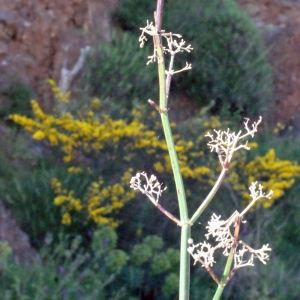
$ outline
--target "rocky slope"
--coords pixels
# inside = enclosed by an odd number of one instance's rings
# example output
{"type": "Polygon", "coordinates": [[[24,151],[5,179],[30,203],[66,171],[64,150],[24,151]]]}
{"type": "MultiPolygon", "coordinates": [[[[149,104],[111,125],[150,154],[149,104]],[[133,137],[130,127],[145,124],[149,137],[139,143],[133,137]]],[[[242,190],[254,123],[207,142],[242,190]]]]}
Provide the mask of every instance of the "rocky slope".
{"type": "Polygon", "coordinates": [[[63,1],[59,0],[0,0],[0,87],[5,88],[15,78],[28,85],[39,94],[42,94],[45,81],[48,77],[59,81],[60,73],[62,68],[70,69],[77,62],[81,49],[87,46],[92,46],[100,40],[105,41],[110,40],[111,30],[110,11],[117,6],[117,0],[67,0],[63,1]]]}
{"type": "Polygon", "coordinates": [[[38,254],[35,250],[30,244],[28,237],[20,228],[15,219],[11,214],[9,210],[8,211],[0,200],[0,243],[6,241],[11,249],[15,262],[21,264],[27,264],[32,263],[41,259],[38,254]]]}
{"type": "Polygon", "coordinates": [[[274,91],[275,103],[273,113],[273,120],[284,122],[294,125],[294,131],[299,133],[300,127],[300,16],[300,0],[235,0],[241,9],[248,13],[263,33],[268,54],[269,60],[272,66],[274,75],[274,91]]]}

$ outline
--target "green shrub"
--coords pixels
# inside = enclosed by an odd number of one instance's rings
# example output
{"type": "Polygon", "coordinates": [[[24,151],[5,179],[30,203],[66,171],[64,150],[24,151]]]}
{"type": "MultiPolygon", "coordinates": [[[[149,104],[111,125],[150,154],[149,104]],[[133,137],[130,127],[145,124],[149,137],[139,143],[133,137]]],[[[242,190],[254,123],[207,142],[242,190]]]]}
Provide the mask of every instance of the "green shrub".
{"type": "Polygon", "coordinates": [[[156,3],[153,1],[126,0],[125,0],[121,0],[118,9],[113,12],[112,16],[113,20],[118,26],[127,31],[132,31],[130,32],[138,33],[140,28],[145,22],[149,16],[153,16],[155,9],[156,3]]]}
{"type": "MultiPolygon", "coordinates": [[[[3,300],[26,299],[50,300],[63,299],[92,299],[116,300],[121,299],[139,299],[142,294],[146,295],[150,291],[155,295],[155,299],[173,299],[174,285],[178,283],[178,278],[174,276],[178,266],[176,261],[174,265],[170,256],[179,256],[179,252],[171,248],[166,251],[162,249],[156,249],[143,265],[135,266],[135,258],[134,250],[127,253],[111,244],[108,241],[117,237],[113,229],[100,225],[90,236],[90,243],[78,235],[73,237],[60,233],[56,239],[51,235],[47,235],[40,250],[41,261],[37,261],[30,266],[18,266],[9,257],[10,249],[6,244],[0,245],[0,292],[3,300]],[[161,295],[161,287],[163,287],[164,295],[161,295]],[[151,270],[159,271],[152,274],[151,270]]],[[[143,239],[141,244],[134,246],[146,245],[150,241],[159,240],[159,236],[150,236],[143,239]]]]}
{"type": "MultiPolygon", "coordinates": [[[[0,90],[0,95],[2,99],[3,97],[3,102],[0,109],[0,119],[5,119],[7,122],[7,118],[10,114],[17,113],[21,113],[24,115],[28,116],[28,117],[32,115],[31,110],[30,100],[32,99],[33,94],[29,87],[23,84],[17,82],[13,82],[9,87],[4,89],[0,90]]],[[[11,122],[8,123],[11,125],[15,124],[11,122]]]]}
{"type": "Polygon", "coordinates": [[[165,250],[165,244],[161,238],[155,235],[148,235],[143,239],[141,243],[135,245],[130,252],[129,256],[130,258],[127,268],[124,268],[124,278],[126,278],[126,286],[132,291],[132,295],[145,294],[150,294],[157,299],[174,299],[172,298],[174,291],[174,284],[178,283],[178,277],[174,278],[171,274],[178,272],[179,264],[179,251],[172,248],[165,250]],[[162,294],[161,290],[165,291],[162,294]]]}
{"type": "Polygon", "coordinates": [[[128,260],[128,257],[123,250],[114,250],[110,251],[105,258],[105,262],[107,266],[108,271],[111,272],[116,272],[122,268],[126,264],[128,260]]]}
{"type": "Polygon", "coordinates": [[[12,128],[5,126],[5,124],[0,122],[0,186],[0,190],[2,185],[5,186],[5,180],[10,180],[16,173],[25,168],[31,170],[37,166],[39,160],[42,156],[40,149],[37,144],[32,142],[32,141],[27,134],[21,133],[16,128],[12,128]]]}
{"type": "Polygon", "coordinates": [[[119,35],[115,35],[110,44],[100,44],[89,57],[88,61],[89,65],[84,82],[88,84],[91,96],[97,96],[102,99],[109,98],[113,101],[117,101],[119,109],[124,107],[132,109],[134,101],[138,100],[145,102],[157,91],[156,78],[156,71],[155,66],[150,66],[145,72],[145,51],[139,51],[139,46],[136,36],[129,33],[119,35]]]}
{"type": "Polygon", "coordinates": [[[176,294],[178,291],[179,282],[179,278],[177,274],[175,273],[171,273],[167,276],[166,277],[165,282],[163,287],[162,290],[163,294],[166,296],[170,297],[176,295],[176,294]]]}
{"type": "MultiPolygon", "coordinates": [[[[23,266],[17,265],[11,261],[8,261],[4,268],[0,270],[1,287],[0,285],[1,300],[13,300],[18,299],[23,300],[30,299],[34,300],[81,299],[87,300],[98,299],[123,299],[126,291],[118,278],[119,270],[126,264],[127,256],[122,250],[116,249],[107,249],[105,244],[93,251],[91,251],[83,247],[83,241],[81,237],[77,236],[73,238],[69,236],[59,235],[59,241],[55,245],[51,236],[47,236],[43,247],[40,252],[42,262],[37,262],[29,266],[23,266]]],[[[98,236],[105,236],[105,228],[98,228],[94,234],[98,236]]]]}
{"type": "MultiPolygon", "coordinates": [[[[54,232],[63,226],[60,225],[60,213],[58,207],[56,207],[53,201],[54,195],[50,185],[51,178],[62,171],[58,168],[50,170],[42,168],[38,168],[34,171],[27,170],[29,171],[20,170],[19,173],[15,173],[10,180],[3,181],[3,185],[5,183],[1,190],[2,196],[2,200],[12,212],[19,224],[25,231],[33,241],[41,238],[48,232],[54,232]]],[[[67,172],[65,172],[65,178],[67,178],[67,172]]]]}
{"type": "Polygon", "coordinates": [[[106,249],[111,250],[115,248],[117,243],[117,237],[118,239],[116,232],[110,227],[105,227],[105,226],[100,230],[98,230],[93,233],[93,238],[92,242],[91,247],[93,251],[97,251],[97,249],[101,249],[105,244],[106,249]]]}
{"type": "Polygon", "coordinates": [[[171,268],[171,264],[168,258],[167,254],[163,253],[159,253],[154,256],[151,262],[151,271],[153,275],[157,275],[163,273],[167,271],[171,268]]]}
{"type": "Polygon", "coordinates": [[[153,255],[152,249],[147,245],[145,244],[134,245],[132,252],[132,256],[131,258],[134,265],[140,266],[145,263],[149,261],[153,255]]]}

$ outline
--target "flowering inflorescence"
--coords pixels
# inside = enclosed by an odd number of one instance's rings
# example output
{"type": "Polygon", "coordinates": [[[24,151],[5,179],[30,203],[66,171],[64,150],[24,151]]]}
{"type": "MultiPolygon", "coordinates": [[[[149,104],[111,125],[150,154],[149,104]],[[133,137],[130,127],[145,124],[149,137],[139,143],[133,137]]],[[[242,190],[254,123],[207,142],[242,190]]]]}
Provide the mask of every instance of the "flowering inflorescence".
{"type": "Polygon", "coordinates": [[[147,175],[145,172],[141,172],[143,173],[138,173],[134,176],[132,177],[130,183],[130,187],[134,189],[135,190],[139,190],[149,198],[156,206],[157,202],[158,204],[159,198],[162,194],[167,188],[167,187],[162,188],[163,183],[159,183],[156,177],[157,176],[151,175],[149,179],[147,175]],[[146,182],[147,183],[142,184],[142,178],[143,176],[146,182]]]}
{"type": "Polygon", "coordinates": [[[222,220],[220,216],[213,214],[206,228],[208,233],[205,236],[208,241],[212,237],[215,241],[217,245],[213,246],[207,242],[202,242],[195,245],[193,240],[189,239],[188,243],[189,243],[188,251],[194,260],[194,265],[198,262],[209,271],[215,262],[214,256],[216,249],[223,249],[223,253],[226,257],[233,253],[234,263],[233,273],[239,268],[246,266],[253,266],[254,257],[255,258],[259,259],[264,265],[269,258],[267,252],[272,251],[268,244],[263,245],[261,249],[255,250],[240,240],[238,238],[239,231],[243,216],[256,201],[262,198],[269,198],[273,191],[267,194],[263,193],[261,184],[258,187],[256,182],[250,186],[250,195],[253,199],[251,203],[246,207],[242,213],[236,211],[226,220],[222,220]],[[233,235],[230,228],[235,227],[234,233],[233,235]]]}
{"type": "Polygon", "coordinates": [[[235,151],[240,149],[244,149],[248,150],[250,149],[247,145],[247,141],[243,144],[238,145],[239,141],[249,136],[253,137],[257,129],[258,126],[262,120],[261,116],[258,121],[253,123],[251,127],[248,126],[249,118],[244,122],[246,133],[242,134],[242,131],[237,132],[239,133],[232,132],[228,129],[225,131],[219,130],[215,130],[216,136],[208,132],[205,136],[209,137],[210,141],[208,142],[208,146],[212,152],[218,153],[220,161],[223,167],[227,168],[230,162],[235,151]]]}
{"type": "Polygon", "coordinates": [[[256,187],[257,183],[258,182],[252,182],[251,186],[249,187],[250,193],[250,198],[251,196],[252,200],[240,215],[241,216],[243,216],[258,200],[262,198],[266,198],[271,199],[271,196],[273,193],[272,189],[268,194],[266,194],[262,191],[263,187],[260,183],[258,186],[258,188],[256,187]]]}
{"type": "Polygon", "coordinates": [[[209,233],[206,236],[207,240],[211,234],[217,243],[217,245],[213,247],[210,243],[204,241],[195,245],[193,239],[189,238],[189,245],[188,251],[194,259],[194,265],[198,262],[200,263],[202,267],[212,267],[215,262],[214,258],[214,254],[216,250],[222,248],[224,256],[229,256],[231,250],[234,246],[234,268],[240,268],[246,266],[254,266],[253,262],[254,258],[258,258],[263,264],[266,264],[266,260],[269,260],[269,255],[265,252],[271,251],[271,248],[269,248],[269,244],[263,245],[262,248],[257,250],[253,249],[242,241],[239,241],[236,243],[235,239],[230,230],[231,225],[235,226],[236,222],[237,215],[235,212],[227,221],[220,220],[221,216],[216,216],[214,213],[209,224],[206,228],[207,228],[209,233]],[[250,258],[246,261],[243,255],[247,252],[251,254],[250,258]]]}
{"type": "MultiPolygon", "coordinates": [[[[147,21],[146,27],[140,29],[142,32],[139,38],[140,46],[142,48],[147,40],[146,35],[147,34],[153,37],[160,36],[165,38],[167,42],[167,47],[163,46],[162,49],[163,53],[169,53],[173,57],[180,52],[189,52],[193,50],[190,44],[186,46],[186,42],[182,38],[181,34],[167,33],[163,29],[158,33],[157,27],[151,22],[147,21]],[[180,39],[182,40],[174,39],[174,37],[180,39]]],[[[154,48],[153,55],[149,56],[148,59],[147,65],[156,61],[160,57],[158,57],[156,44],[154,42],[154,48]]],[[[180,70],[176,71],[172,70],[166,71],[167,75],[168,73],[172,74],[191,69],[191,64],[187,63],[186,62],[186,66],[180,70]]]]}

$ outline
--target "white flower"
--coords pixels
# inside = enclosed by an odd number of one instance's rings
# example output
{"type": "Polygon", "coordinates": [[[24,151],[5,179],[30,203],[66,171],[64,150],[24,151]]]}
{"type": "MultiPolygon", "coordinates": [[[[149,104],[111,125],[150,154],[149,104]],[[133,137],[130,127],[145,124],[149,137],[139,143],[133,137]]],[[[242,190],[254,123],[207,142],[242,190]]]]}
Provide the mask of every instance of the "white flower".
{"type": "Polygon", "coordinates": [[[206,228],[208,233],[205,236],[207,240],[213,239],[215,243],[215,246],[205,242],[194,245],[193,239],[189,239],[188,243],[190,245],[187,250],[194,259],[194,265],[198,262],[200,263],[202,267],[211,267],[215,263],[214,256],[215,251],[219,249],[223,249],[223,255],[228,256],[234,251],[234,270],[247,266],[253,266],[255,258],[259,259],[264,265],[269,258],[268,252],[272,250],[271,249],[268,244],[262,246],[262,248],[257,250],[253,249],[242,241],[238,239],[239,232],[242,219],[245,214],[255,202],[262,198],[270,198],[272,191],[267,194],[263,193],[263,188],[260,184],[257,189],[257,182],[253,182],[250,187],[250,195],[252,199],[251,203],[240,213],[236,211],[226,220],[222,220],[220,216],[213,214],[206,228]]]}
{"type": "Polygon", "coordinates": [[[149,198],[154,204],[158,203],[159,198],[162,194],[167,188],[167,187],[162,188],[162,183],[159,183],[155,175],[151,175],[149,179],[147,175],[145,172],[141,172],[143,173],[137,173],[136,176],[132,177],[130,181],[130,187],[134,189],[135,190],[139,190],[149,198]],[[143,177],[145,183],[142,183],[143,177]]]}
{"type": "Polygon", "coordinates": [[[225,131],[218,130],[214,130],[215,135],[208,132],[205,136],[211,139],[207,144],[211,151],[212,152],[216,152],[219,156],[220,161],[223,167],[227,168],[233,156],[234,152],[240,149],[244,149],[248,150],[250,149],[247,145],[247,141],[243,144],[238,145],[238,142],[244,139],[248,136],[252,136],[253,138],[255,132],[257,132],[257,126],[261,123],[262,119],[261,116],[258,121],[253,123],[251,130],[248,126],[249,118],[244,122],[246,133],[242,135],[242,131],[237,132],[239,133],[232,132],[228,129],[225,131]]]}

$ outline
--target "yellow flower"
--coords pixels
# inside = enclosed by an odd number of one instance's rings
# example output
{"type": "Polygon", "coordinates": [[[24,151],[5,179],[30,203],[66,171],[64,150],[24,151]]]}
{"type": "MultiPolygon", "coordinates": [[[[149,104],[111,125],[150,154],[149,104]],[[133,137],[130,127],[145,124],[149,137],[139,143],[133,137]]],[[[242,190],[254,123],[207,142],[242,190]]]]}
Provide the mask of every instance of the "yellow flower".
{"type": "Polygon", "coordinates": [[[67,212],[63,214],[62,220],[62,224],[66,225],[70,225],[72,221],[71,222],[71,217],[69,213],[67,212]]]}
{"type": "Polygon", "coordinates": [[[101,104],[101,103],[100,99],[96,98],[92,100],[91,103],[91,108],[95,109],[95,110],[100,108],[101,104]]]}
{"type": "Polygon", "coordinates": [[[54,202],[56,205],[60,205],[63,204],[63,203],[68,201],[68,198],[67,197],[63,195],[60,195],[54,198],[54,202]]]}
{"type": "Polygon", "coordinates": [[[73,157],[71,156],[73,155],[68,155],[63,158],[64,162],[66,162],[66,163],[71,161],[73,157]]]}
{"type": "Polygon", "coordinates": [[[33,134],[33,138],[37,140],[40,140],[45,138],[45,134],[40,130],[38,130],[33,134]]]}
{"type": "Polygon", "coordinates": [[[76,174],[81,173],[83,172],[82,168],[78,167],[69,167],[68,170],[68,172],[76,174]]]}

